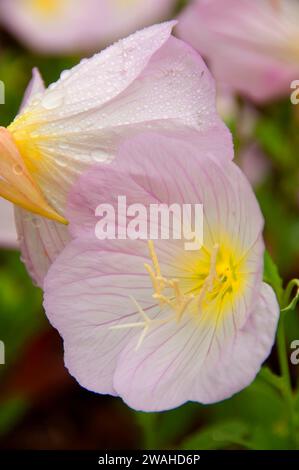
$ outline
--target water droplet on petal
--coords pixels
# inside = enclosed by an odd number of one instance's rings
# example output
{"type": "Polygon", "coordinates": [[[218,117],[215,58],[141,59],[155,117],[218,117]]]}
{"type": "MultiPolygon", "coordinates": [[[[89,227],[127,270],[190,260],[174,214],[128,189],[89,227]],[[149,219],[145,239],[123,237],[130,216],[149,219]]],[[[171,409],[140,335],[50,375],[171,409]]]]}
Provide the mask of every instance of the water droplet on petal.
{"type": "Polygon", "coordinates": [[[48,94],[46,94],[41,103],[44,108],[48,110],[56,109],[57,108],[63,104],[64,98],[62,93],[60,92],[52,92],[48,94]]]}
{"type": "Polygon", "coordinates": [[[60,78],[62,80],[64,80],[70,75],[71,71],[69,70],[65,70],[61,73],[60,78]]]}
{"type": "Polygon", "coordinates": [[[13,168],[13,173],[14,171],[15,175],[20,176],[23,174],[23,169],[21,165],[19,164],[15,164],[13,168]]]}

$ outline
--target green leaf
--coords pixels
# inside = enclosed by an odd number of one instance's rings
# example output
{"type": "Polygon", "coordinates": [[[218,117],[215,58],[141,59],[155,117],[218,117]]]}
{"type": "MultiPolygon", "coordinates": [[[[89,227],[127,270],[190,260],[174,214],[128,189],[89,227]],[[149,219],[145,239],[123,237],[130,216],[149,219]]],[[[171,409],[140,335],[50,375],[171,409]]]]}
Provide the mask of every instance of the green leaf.
{"type": "Polygon", "coordinates": [[[281,390],[283,386],[283,379],[282,377],[275,374],[267,367],[262,367],[258,377],[263,380],[267,383],[271,385],[278,390],[281,390]]]}
{"type": "Polygon", "coordinates": [[[290,439],[288,427],[288,422],[284,400],[278,390],[270,383],[265,381],[262,377],[258,376],[254,383],[228,400],[209,407],[209,419],[211,423],[222,422],[226,420],[230,420],[232,416],[238,421],[247,425],[249,429],[249,435],[246,441],[246,447],[256,449],[293,449],[290,439]]]}
{"type": "Polygon", "coordinates": [[[265,282],[272,286],[277,296],[279,301],[281,301],[283,293],[283,282],[281,277],[280,277],[278,269],[271,256],[268,251],[265,251],[264,262],[264,282],[265,282]]]}
{"type": "Polygon", "coordinates": [[[188,403],[176,409],[160,413],[148,413],[136,412],[135,414],[138,425],[142,428],[143,436],[143,444],[147,449],[172,448],[174,447],[176,442],[189,432],[195,420],[199,416],[200,410],[203,408],[198,404],[192,403],[188,403]]]}
{"type": "Polygon", "coordinates": [[[4,402],[1,402],[0,407],[0,436],[6,434],[11,431],[16,423],[21,419],[28,408],[27,402],[22,398],[18,397],[14,397],[4,402]]]}
{"type": "Polygon", "coordinates": [[[5,372],[6,368],[11,367],[27,340],[43,328],[45,323],[45,317],[42,311],[42,294],[40,290],[33,286],[31,281],[23,265],[20,261],[20,254],[15,252],[10,252],[0,251],[0,302],[1,322],[0,340],[5,344],[5,365],[0,367],[0,377],[5,372]]]}
{"type": "Polygon", "coordinates": [[[211,425],[187,438],[180,444],[180,449],[193,450],[203,450],[222,449],[235,445],[250,448],[250,444],[247,440],[249,433],[249,428],[245,423],[233,420],[235,421],[227,421],[218,423],[211,425]]]}
{"type": "Polygon", "coordinates": [[[272,160],[281,170],[292,169],[297,167],[297,154],[292,142],[291,136],[286,137],[286,130],[281,128],[280,124],[274,121],[272,115],[267,117],[264,117],[258,121],[255,132],[257,138],[263,149],[272,160]]]}
{"type": "Polygon", "coordinates": [[[136,412],[135,415],[138,424],[142,430],[143,436],[143,447],[147,449],[155,449],[157,445],[156,435],[155,430],[157,425],[158,413],[150,413],[136,412]]]}

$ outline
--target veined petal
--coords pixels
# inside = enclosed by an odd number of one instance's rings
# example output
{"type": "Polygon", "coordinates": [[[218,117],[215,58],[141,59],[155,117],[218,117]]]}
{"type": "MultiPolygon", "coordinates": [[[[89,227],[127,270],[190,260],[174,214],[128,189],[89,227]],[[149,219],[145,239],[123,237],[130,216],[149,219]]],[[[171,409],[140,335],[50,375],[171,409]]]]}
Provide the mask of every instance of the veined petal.
{"type": "MultiPolygon", "coordinates": [[[[259,298],[245,326],[238,328],[230,316],[218,325],[212,322],[206,322],[205,316],[195,323],[193,318],[186,315],[179,324],[174,321],[163,322],[170,314],[169,310],[162,311],[152,297],[152,286],[144,268],[144,262],[148,262],[145,241],[107,241],[99,245],[89,239],[79,240],[70,243],[50,268],[45,284],[45,307],[47,315],[64,339],[65,362],[71,374],[85,387],[95,392],[119,395],[133,408],[148,411],[156,411],[173,408],[189,400],[212,402],[223,399],[240,390],[251,382],[269,353],[273,343],[278,316],[278,305],[273,292],[264,284],[259,298]],[[136,307],[137,302],[152,322],[139,348],[137,348],[143,329],[143,318],[136,307]],[[162,320],[162,324],[154,324],[157,320],[162,320]]],[[[164,240],[156,244],[156,252],[161,264],[161,273],[176,277],[184,275],[174,263],[174,255],[180,248],[180,242],[164,240]]],[[[186,253],[190,262],[194,254],[186,253]]]]}
{"type": "Polygon", "coordinates": [[[144,262],[148,261],[145,242],[137,245],[133,243],[107,243],[101,247],[90,240],[83,241],[79,239],[70,243],[51,267],[45,281],[45,298],[44,305],[48,318],[64,339],[65,365],[81,385],[95,392],[115,395],[113,384],[113,376],[119,352],[124,348],[129,338],[134,337],[136,346],[139,337],[143,328],[110,329],[117,325],[143,321],[131,296],[142,305],[150,316],[155,316],[159,310],[152,298],[152,285],[144,267],[144,262]]]}
{"type": "MultiPolygon", "coordinates": [[[[99,219],[96,215],[96,208],[101,204],[110,204],[114,209],[113,213],[118,214],[118,198],[125,195],[127,208],[133,204],[142,204],[150,215],[150,205],[165,203],[168,207],[177,203],[183,212],[183,205],[203,204],[203,248],[192,253],[191,260],[184,252],[185,240],[181,229],[181,252],[177,254],[177,258],[182,260],[181,267],[190,276],[190,282],[184,281],[185,290],[191,289],[195,278],[194,265],[199,276],[202,264],[210,261],[205,258],[208,252],[210,257],[216,246],[222,247],[222,251],[227,253],[225,263],[230,263],[227,257],[230,252],[238,269],[246,281],[234,302],[237,314],[233,314],[235,323],[239,329],[245,323],[249,313],[249,307],[256,299],[257,290],[262,278],[263,256],[264,246],[262,238],[263,220],[258,204],[249,183],[236,165],[228,160],[219,163],[218,153],[227,151],[225,143],[221,147],[221,140],[216,132],[213,144],[209,148],[205,141],[197,136],[193,141],[189,134],[189,142],[168,136],[156,134],[144,134],[129,140],[123,144],[115,161],[109,165],[94,167],[80,178],[70,195],[70,204],[68,215],[70,222],[70,231],[74,237],[87,237],[96,239],[96,226],[99,219]]],[[[149,227],[152,222],[149,218],[146,222],[147,233],[144,237],[149,237],[149,227]]],[[[211,300],[210,311],[219,309],[211,300]]],[[[184,224],[190,223],[194,232],[194,221],[187,220],[184,224]]],[[[226,309],[232,310],[229,304],[226,309]]],[[[162,229],[158,227],[160,235],[162,229]]]]}
{"type": "Polygon", "coordinates": [[[194,379],[190,400],[199,401],[203,403],[213,403],[228,398],[237,392],[246,387],[254,380],[261,366],[269,355],[273,346],[275,339],[275,334],[279,317],[279,306],[275,295],[271,287],[263,282],[257,304],[253,309],[251,314],[243,328],[237,332],[236,336],[233,342],[226,344],[224,349],[216,349],[208,355],[207,360],[199,375],[194,379]]]}
{"type": "Polygon", "coordinates": [[[247,323],[243,329],[237,332],[235,337],[227,338],[225,343],[219,341],[219,332],[211,328],[194,330],[191,323],[186,320],[179,328],[172,324],[158,328],[150,334],[137,355],[134,349],[134,342],[133,338],[122,352],[119,359],[114,377],[114,385],[115,389],[128,405],[136,409],[146,411],[159,411],[176,407],[189,400],[204,403],[213,403],[229,397],[250,384],[254,379],[262,364],[269,354],[273,345],[279,313],[278,303],[272,290],[268,285],[263,285],[259,301],[247,323]]]}
{"type": "Polygon", "coordinates": [[[71,239],[67,227],[62,224],[37,215],[15,206],[15,218],[19,244],[22,256],[22,260],[25,264],[29,274],[35,283],[42,288],[45,275],[46,275],[50,266],[65,247],[71,239]]]}
{"type": "MultiPolygon", "coordinates": [[[[95,162],[109,162],[114,157],[121,140],[147,129],[165,129],[178,131],[187,126],[202,132],[208,132],[216,127],[230,139],[230,134],[217,115],[215,103],[215,90],[214,83],[203,61],[190,47],[170,36],[173,22],[148,28],[118,43],[74,68],[69,74],[64,74],[58,83],[46,91],[43,97],[33,104],[9,127],[28,166],[43,189],[49,196],[54,207],[59,211],[64,211],[67,192],[82,171],[95,162]]],[[[231,151],[226,157],[232,158],[231,151]]]]}
{"type": "Polygon", "coordinates": [[[147,206],[151,203],[180,204],[203,204],[204,210],[205,242],[210,245],[220,242],[226,231],[233,240],[239,242],[241,251],[246,252],[257,240],[263,230],[263,219],[256,199],[248,182],[238,167],[226,157],[232,153],[231,141],[215,127],[207,133],[182,133],[181,137],[163,133],[145,133],[127,140],[120,146],[116,159],[109,165],[98,165],[93,167],[79,179],[70,194],[68,215],[73,235],[80,236],[86,231],[92,236],[97,221],[95,210],[98,204],[109,203],[115,206],[119,195],[127,196],[127,205],[140,202],[147,206]],[[253,219],[248,220],[248,212],[253,219]]]}
{"type": "MultiPolygon", "coordinates": [[[[42,287],[44,278],[50,266],[57,256],[63,249],[70,239],[68,228],[64,225],[37,215],[15,206],[15,218],[20,250],[21,250],[22,258],[31,277],[38,286],[42,287]]],[[[38,70],[34,68],[32,79],[28,86],[22,103],[21,110],[27,107],[34,98],[45,90],[43,80],[38,70]]]]}
{"type": "MultiPolygon", "coordinates": [[[[256,335],[261,344],[254,355],[247,374],[240,373],[237,361],[236,381],[230,386],[223,378],[219,388],[219,400],[239,390],[251,381],[269,350],[276,324],[278,307],[273,293],[260,305],[264,245],[262,238],[263,219],[254,195],[246,179],[234,163],[227,159],[219,160],[217,153],[223,148],[216,142],[213,151],[197,139],[183,140],[166,135],[149,133],[130,139],[120,148],[120,153],[111,165],[94,167],[79,180],[71,194],[70,218],[73,236],[78,237],[59,256],[50,269],[45,281],[45,308],[50,320],[64,338],[66,364],[70,371],[83,386],[100,393],[118,394],[133,408],[152,411],[172,408],[190,399],[205,401],[214,399],[209,387],[215,363],[223,354],[235,361],[235,342],[251,323],[256,327],[254,312],[262,312],[262,325],[265,329],[264,316],[273,315],[268,333],[256,335]],[[119,193],[124,191],[128,204],[141,203],[146,207],[155,202],[180,205],[202,203],[204,210],[204,233],[203,248],[186,252],[184,238],[151,241],[126,239],[96,240],[94,233],[96,219],[93,215],[97,204],[109,203],[116,212],[119,193]],[[201,372],[205,382],[199,383],[201,372]]],[[[144,217],[151,223],[149,211],[144,217]]]]}
{"type": "Polygon", "coordinates": [[[195,329],[193,323],[189,318],[185,318],[179,326],[175,322],[156,328],[150,332],[136,355],[134,339],[129,342],[119,357],[114,377],[114,387],[117,392],[129,406],[135,409],[145,411],[158,411],[171,409],[181,405],[188,400],[194,376],[199,375],[201,366],[208,352],[213,336],[213,329],[210,325],[200,329],[195,329]]]}

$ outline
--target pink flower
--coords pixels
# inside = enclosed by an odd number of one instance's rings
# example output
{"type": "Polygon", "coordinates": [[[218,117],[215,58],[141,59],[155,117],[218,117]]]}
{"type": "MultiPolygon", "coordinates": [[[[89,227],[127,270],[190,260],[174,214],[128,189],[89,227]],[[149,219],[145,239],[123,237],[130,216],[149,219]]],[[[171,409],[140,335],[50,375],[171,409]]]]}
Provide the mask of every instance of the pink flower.
{"type": "Polygon", "coordinates": [[[264,182],[271,171],[271,164],[266,154],[264,154],[257,144],[252,144],[247,146],[240,152],[239,157],[240,166],[242,170],[247,177],[253,187],[256,187],[260,185],[264,182]]]}
{"type": "Polygon", "coordinates": [[[182,15],[178,27],[178,35],[191,44],[203,54],[208,60],[215,78],[231,87],[236,91],[258,102],[263,102],[277,97],[290,95],[290,85],[293,80],[298,79],[299,73],[299,50],[298,46],[299,28],[299,6],[297,0],[195,0],[182,15]]]}
{"type": "Polygon", "coordinates": [[[2,24],[32,49],[42,52],[61,53],[66,53],[98,49],[101,44],[106,44],[129,34],[138,29],[164,19],[171,13],[175,0],[113,0],[0,0],[0,16],[2,24]]]}
{"type": "Polygon", "coordinates": [[[15,225],[13,211],[13,207],[6,201],[0,198],[0,243],[1,247],[5,247],[14,248],[17,246],[17,238],[15,225]]]}
{"type": "MultiPolygon", "coordinates": [[[[221,160],[212,152],[208,153],[205,141],[187,142],[167,136],[148,134],[133,138],[121,146],[117,158],[111,165],[95,167],[81,177],[70,196],[70,228],[74,239],[65,249],[51,267],[45,281],[45,307],[47,315],[64,340],[66,366],[81,385],[94,392],[119,396],[132,408],[147,411],[158,411],[176,407],[189,400],[207,403],[223,400],[250,384],[270,352],[274,339],[279,312],[277,301],[271,288],[262,282],[264,245],[262,237],[263,219],[255,197],[246,179],[236,165],[228,160],[221,160]],[[98,204],[109,203],[115,206],[119,194],[126,195],[128,203],[157,204],[189,204],[202,203],[204,211],[204,246],[198,251],[185,251],[184,240],[97,240],[94,234],[97,219],[94,215],[98,204]]],[[[228,153],[227,142],[219,142],[218,149],[224,153],[228,153]]]]}
{"type": "MultiPolygon", "coordinates": [[[[231,143],[231,136],[216,112],[214,83],[207,68],[195,51],[181,41],[170,35],[174,22],[169,22],[147,28],[117,43],[68,71],[64,71],[58,81],[45,90],[39,72],[35,72],[20,113],[7,129],[0,129],[0,143],[3,149],[0,173],[7,183],[0,181],[0,194],[23,208],[17,210],[17,225],[22,244],[23,256],[34,280],[40,285],[49,266],[69,239],[68,229],[61,224],[65,221],[65,206],[68,192],[80,174],[90,166],[98,162],[108,163],[112,161],[121,142],[126,138],[149,129],[179,133],[188,128],[201,135],[205,135],[207,145],[212,150],[217,143],[215,135],[231,143]],[[16,165],[22,169],[17,178],[13,169],[16,165]]],[[[233,158],[232,146],[228,145],[226,154],[220,154],[219,158],[233,158]]]]}

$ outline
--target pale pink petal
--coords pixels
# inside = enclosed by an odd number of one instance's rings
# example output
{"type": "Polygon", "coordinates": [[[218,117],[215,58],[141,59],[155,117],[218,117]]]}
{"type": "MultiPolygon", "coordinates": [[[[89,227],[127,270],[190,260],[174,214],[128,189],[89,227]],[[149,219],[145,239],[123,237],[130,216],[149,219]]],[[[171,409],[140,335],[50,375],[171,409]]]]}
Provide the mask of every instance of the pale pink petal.
{"type": "MultiPolygon", "coordinates": [[[[41,287],[43,286],[43,280],[51,264],[66,245],[70,239],[67,227],[55,222],[33,214],[25,210],[15,206],[15,217],[19,243],[22,256],[22,260],[25,264],[28,271],[35,283],[41,287]]],[[[32,79],[26,91],[21,108],[21,110],[27,107],[34,98],[45,90],[44,85],[41,75],[38,70],[34,68],[32,79]]]]}
{"type": "Polygon", "coordinates": [[[32,71],[32,78],[25,92],[19,112],[22,113],[22,112],[26,107],[30,105],[30,103],[33,99],[35,97],[40,94],[41,94],[45,91],[45,87],[43,79],[38,69],[34,68],[32,71]]]}
{"type": "Polygon", "coordinates": [[[167,41],[170,37],[175,21],[154,25],[137,32],[119,41],[87,59],[83,59],[79,64],[67,71],[62,72],[60,79],[49,87],[44,94],[43,99],[32,108],[38,115],[38,111],[42,114],[43,120],[47,122],[52,120],[75,116],[83,111],[89,111],[96,110],[124,91],[130,84],[134,82],[146,67],[152,57],[167,41]]]}
{"type": "Polygon", "coordinates": [[[263,219],[257,202],[248,182],[236,165],[225,157],[231,154],[231,142],[216,129],[208,134],[182,134],[183,138],[160,134],[146,133],[127,140],[121,146],[115,160],[109,165],[100,165],[92,168],[79,179],[70,195],[70,204],[68,216],[71,223],[71,230],[74,236],[79,236],[86,231],[93,235],[96,222],[95,209],[101,203],[116,204],[118,195],[127,195],[128,204],[142,201],[146,206],[151,202],[162,202],[169,205],[175,202],[181,204],[203,204],[206,219],[205,228],[205,243],[212,244],[219,242],[219,227],[224,227],[234,241],[238,239],[243,251],[250,249],[260,235],[263,227],[263,219]],[[247,214],[251,215],[250,221],[247,214]]]}
{"type": "MultiPolygon", "coordinates": [[[[236,339],[248,326],[254,312],[258,312],[261,286],[264,248],[261,236],[263,220],[254,195],[247,181],[235,164],[227,159],[219,160],[217,153],[222,149],[220,144],[210,151],[196,139],[189,142],[166,135],[152,133],[138,136],[124,143],[117,158],[110,165],[94,167],[79,180],[71,195],[70,217],[73,235],[80,237],[68,246],[51,266],[45,282],[45,307],[47,315],[64,339],[66,365],[79,382],[88,389],[101,393],[118,394],[134,408],[150,411],[172,408],[190,399],[207,401],[205,393],[213,395],[209,388],[210,376],[205,378],[215,360],[232,352],[236,339]],[[214,246],[225,244],[227,239],[239,250],[241,258],[247,260],[241,270],[246,270],[245,290],[225,307],[214,299],[198,313],[198,303],[191,303],[180,322],[169,320],[170,308],[160,310],[152,296],[153,292],[152,283],[143,263],[150,263],[147,240],[96,240],[94,233],[96,218],[92,216],[98,203],[110,203],[114,208],[121,191],[129,203],[142,202],[147,207],[152,202],[187,204],[204,203],[204,248],[211,252],[214,246]],[[114,330],[109,327],[141,322],[143,318],[130,297],[134,297],[149,319],[168,319],[164,324],[151,323],[140,347],[136,349],[142,330],[133,327],[114,330]],[[198,384],[201,372],[205,380],[201,389],[198,384]]],[[[155,240],[155,248],[163,277],[178,279],[183,292],[198,294],[194,286],[194,279],[197,275],[196,267],[211,263],[204,250],[185,251],[184,239],[176,240],[155,240]]],[[[219,386],[219,399],[240,390],[245,382],[249,383],[263,362],[270,346],[265,341],[261,330],[262,348],[258,347],[246,376],[238,375],[231,387],[225,382],[219,386]]],[[[269,326],[269,337],[273,340],[275,324],[267,319],[269,326]]],[[[278,310],[273,297],[272,304],[274,313],[278,310]]]]}
{"type": "Polygon", "coordinates": [[[201,330],[194,328],[194,323],[187,320],[180,325],[170,324],[163,328],[156,328],[148,337],[136,354],[134,347],[133,338],[120,356],[114,377],[114,387],[118,393],[128,405],[136,409],[146,411],[159,411],[176,407],[189,400],[204,403],[213,403],[229,397],[250,384],[254,379],[262,364],[268,356],[273,345],[279,313],[279,309],[274,293],[270,287],[264,284],[257,304],[244,328],[236,333],[236,337],[231,337],[230,341],[226,341],[225,348],[219,346],[214,337],[215,333],[212,329],[201,330]]]}
{"type": "MultiPolygon", "coordinates": [[[[99,393],[115,394],[113,387],[113,376],[118,355],[130,338],[134,338],[136,346],[143,328],[110,329],[110,327],[123,323],[140,322],[142,319],[131,296],[142,306],[149,316],[153,317],[160,311],[152,297],[152,284],[144,266],[144,262],[149,262],[146,242],[123,241],[107,242],[99,245],[87,239],[83,241],[77,240],[70,243],[51,267],[45,281],[45,308],[48,318],[64,339],[65,365],[82,386],[99,393]]],[[[167,260],[161,267],[167,270],[167,260]]]]}
{"type": "Polygon", "coordinates": [[[229,397],[249,385],[255,378],[262,364],[269,356],[275,340],[275,334],[279,317],[279,306],[275,295],[271,287],[263,282],[261,289],[257,305],[252,309],[252,312],[246,324],[241,330],[237,332],[235,339],[222,350],[219,349],[214,355],[211,353],[201,373],[194,382],[194,387],[189,400],[195,400],[204,403],[212,403],[229,397]]]}
{"type": "Polygon", "coordinates": [[[5,247],[16,248],[17,246],[17,236],[16,231],[13,211],[13,207],[11,203],[1,198],[0,199],[0,242],[1,248],[5,247]]]}
{"type": "Polygon", "coordinates": [[[176,0],[153,0],[149,1],[139,0],[129,2],[122,0],[59,0],[53,2],[52,11],[42,10],[42,2],[38,8],[38,2],[31,0],[1,0],[0,5],[1,23],[14,33],[18,38],[32,49],[43,52],[66,53],[84,51],[98,48],[102,45],[131,33],[137,29],[164,19],[170,12],[176,0]]]}
{"type": "MultiPolygon", "coordinates": [[[[215,100],[215,86],[210,74],[201,58],[189,46],[170,36],[174,22],[170,22],[148,28],[116,44],[64,74],[57,84],[49,88],[39,101],[27,111],[28,125],[38,125],[40,139],[35,141],[44,158],[34,162],[36,170],[36,177],[40,185],[51,196],[51,202],[58,211],[63,213],[67,192],[82,171],[95,162],[110,162],[114,157],[119,143],[125,138],[149,129],[179,131],[186,126],[203,133],[207,132],[206,139],[218,129],[223,138],[230,142],[231,136],[217,114],[215,100]]],[[[232,148],[224,154],[222,158],[232,158],[232,148]]],[[[20,131],[27,131],[22,121],[20,131]]],[[[17,122],[13,132],[18,133],[17,122]]]]}
{"type": "Polygon", "coordinates": [[[267,0],[197,0],[182,14],[178,27],[178,35],[191,44],[208,59],[216,79],[228,85],[238,92],[242,93],[258,102],[262,102],[277,97],[289,94],[290,90],[290,83],[297,77],[299,72],[298,59],[294,45],[298,34],[299,9],[296,0],[286,0],[282,2],[273,2],[267,0]]]}
{"type": "MultiPolygon", "coordinates": [[[[246,258],[246,271],[248,275],[246,294],[238,300],[238,314],[235,320],[237,326],[242,327],[249,313],[248,307],[256,297],[256,290],[262,276],[263,254],[264,246],[262,239],[263,218],[251,187],[242,173],[236,165],[228,160],[219,163],[218,152],[227,152],[225,142],[223,146],[215,133],[214,148],[206,146],[204,138],[202,146],[199,136],[189,142],[172,137],[154,134],[144,134],[129,140],[123,144],[115,161],[108,165],[95,167],[80,178],[70,195],[70,206],[68,214],[71,234],[75,237],[88,236],[96,240],[96,225],[99,219],[95,214],[99,204],[111,204],[117,213],[118,196],[127,196],[127,205],[140,203],[149,209],[149,203],[181,204],[203,204],[204,217],[203,224],[203,243],[211,253],[215,245],[225,245],[228,239],[242,254],[242,258],[246,258]]],[[[193,258],[201,257],[201,252],[193,254],[193,258]]]]}
{"type": "Polygon", "coordinates": [[[15,207],[15,218],[19,244],[22,256],[22,260],[26,266],[28,272],[33,280],[39,287],[43,287],[43,282],[44,278],[47,273],[49,268],[56,258],[71,239],[66,226],[31,213],[18,207],[15,207]]]}

